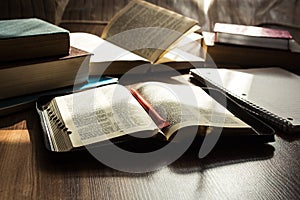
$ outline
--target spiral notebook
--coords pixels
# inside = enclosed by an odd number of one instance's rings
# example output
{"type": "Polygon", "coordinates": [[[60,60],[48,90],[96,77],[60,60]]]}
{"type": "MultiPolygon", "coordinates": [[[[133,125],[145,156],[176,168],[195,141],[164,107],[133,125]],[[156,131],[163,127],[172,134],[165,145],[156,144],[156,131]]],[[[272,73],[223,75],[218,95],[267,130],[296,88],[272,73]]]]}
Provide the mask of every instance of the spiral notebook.
{"type": "Polygon", "coordinates": [[[300,76],[297,75],[280,68],[261,68],[237,70],[204,68],[193,69],[189,72],[193,78],[205,85],[215,87],[225,92],[243,106],[244,108],[260,117],[273,126],[282,131],[291,133],[294,132],[300,132],[300,95],[299,91],[300,85],[300,76]]]}

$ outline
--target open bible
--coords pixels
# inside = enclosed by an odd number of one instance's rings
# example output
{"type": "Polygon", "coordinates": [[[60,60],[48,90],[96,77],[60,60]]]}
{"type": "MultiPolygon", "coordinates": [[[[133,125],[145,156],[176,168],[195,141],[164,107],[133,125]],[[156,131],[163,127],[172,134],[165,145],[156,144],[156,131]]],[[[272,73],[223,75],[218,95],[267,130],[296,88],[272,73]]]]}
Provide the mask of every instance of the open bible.
{"type": "MultiPolygon", "coordinates": [[[[47,146],[52,151],[61,152],[74,150],[84,146],[101,145],[108,141],[128,140],[126,138],[146,138],[156,139],[167,142],[173,141],[176,136],[176,142],[180,142],[177,137],[180,133],[180,139],[191,134],[204,136],[208,134],[213,134],[214,128],[222,128],[222,135],[231,137],[242,136],[254,136],[263,135],[252,128],[247,124],[234,115],[208,95],[204,90],[196,86],[177,84],[170,84],[158,82],[147,82],[136,86],[131,91],[127,88],[118,84],[114,84],[80,92],[61,96],[41,102],[37,102],[37,106],[41,121],[47,146]]],[[[266,134],[265,142],[274,140],[273,134],[266,134]]]]}
{"type": "Polygon", "coordinates": [[[104,74],[108,75],[117,74],[122,74],[138,65],[148,63],[155,64],[166,63],[170,66],[176,69],[185,69],[190,67],[195,64],[203,64],[204,60],[200,57],[201,39],[201,35],[194,33],[200,29],[197,21],[156,5],[140,0],[132,0],[112,18],[103,31],[101,37],[82,33],[71,33],[71,45],[95,53],[91,60],[90,69],[90,75],[104,74]]]}

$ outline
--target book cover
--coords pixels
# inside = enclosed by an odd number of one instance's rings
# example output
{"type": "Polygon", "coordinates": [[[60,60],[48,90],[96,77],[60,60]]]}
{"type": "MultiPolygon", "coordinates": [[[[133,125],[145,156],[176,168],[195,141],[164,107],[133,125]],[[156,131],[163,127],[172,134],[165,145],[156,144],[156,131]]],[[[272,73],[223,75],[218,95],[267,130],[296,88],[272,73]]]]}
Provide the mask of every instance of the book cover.
{"type": "Polygon", "coordinates": [[[12,61],[24,59],[29,59],[42,57],[59,56],[64,56],[69,54],[70,43],[69,40],[69,31],[57,26],[42,20],[34,18],[30,18],[26,19],[0,20],[0,61],[12,61]]]}
{"type": "Polygon", "coordinates": [[[42,58],[6,63],[2,63],[0,66],[0,84],[1,92],[0,99],[4,99],[32,93],[44,91],[72,85],[88,81],[89,62],[91,54],[85,51],[72,47],[71,46],[70,53],[68,56],[46,58],[42,58]]]}
{"type": "Polygon", "coordinates": [[[214,28],[215,36],[215,42],[218,43],[230,44],[244,46],[249,46],[261,48],[267,48],[287,50],[289,49],[289,40],[293,38],[288,31],[283,30],[279,30],[261,27],[241,25],[231,24],[216,23],[214,28]]]}
{"type": "Polygon", "coordinates": [[[286,50],[267,48],[259,48],[251,46],[226,44],[227,43],[216,43],[214,40],[215,33],[209,32],[203,32],[202,49],[202,57],[207,61],[211,59],[216,64],[219,66],[223,66],[227,68],[237,67],[237,68],[260,67],[270,67],[279,66],[300,75],[299,65],[298,64],[300,61],[300,54],[289,51],[291,50],[286,50]]]}
{"type": "Polygon", "coordinates": [[[228,33],[233,34],[250,36],[255,37],[260,37],[279,38],[283,38],[290,39],[292,38],[291,34],[287,31],[268,28],[255,26],[250,26],[234,24],[216,23],[214,28],[214,32],[218,33],[228,33]]]}

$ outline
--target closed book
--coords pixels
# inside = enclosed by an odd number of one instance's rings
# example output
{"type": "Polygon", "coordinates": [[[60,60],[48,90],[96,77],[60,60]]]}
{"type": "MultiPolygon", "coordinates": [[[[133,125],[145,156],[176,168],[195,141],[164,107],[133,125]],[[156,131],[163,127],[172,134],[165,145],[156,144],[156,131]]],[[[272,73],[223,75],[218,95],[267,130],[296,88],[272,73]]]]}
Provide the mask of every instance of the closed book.
{"type": "Polygon", "coordinates": [[[214,42],[214,33],[210,32],[203,32],[202,49],[202,55],[205,60],[211,60],[219,66],[223,66],[230,67],[234,66],[245,67],[260,67],[278,66],[293,72],[300,75],[299,65],[300,59],[300,54],[289,50],[285,50],[266,48],[260,48],[247,46],[227,44],[223,43],[218,43],[214,42]]]}
{"type": "Polygon", "coordinates": [[[258,47],[278,49],[289,50],[289,41],[292,37],[288,31],[283,30],[279,30],[268,28],[253,26],[240,25],[234,24],[216,23],[214,27],[215,37],[215,43],[223,43],[227,44],[240,45],[258,47]]]}
{"type": "Polygon", "coordinates": [[[56,57],[22,61],[16,62],[5,63],[0,65],[0,86],[1,90],[0,99],[4,99],[32,93],[44,91],[52,89],[74,85],[74,84],[86,82],[88,79],[88,73],[90,56],[91,54],[82,50],[72,47],[70,48],[70,55],[57,58],[56,57]]]}
{"type": "Polygon", "coordinates": [[[70,46],[69,37],[69,31],[57,26],[42,20],[34,18],[30,18],[26,19],[0,20],[0,61],[12,61],[16,60],[37,58],[42,57],[59,56],[59,57],[68,55],[70,46]]]}

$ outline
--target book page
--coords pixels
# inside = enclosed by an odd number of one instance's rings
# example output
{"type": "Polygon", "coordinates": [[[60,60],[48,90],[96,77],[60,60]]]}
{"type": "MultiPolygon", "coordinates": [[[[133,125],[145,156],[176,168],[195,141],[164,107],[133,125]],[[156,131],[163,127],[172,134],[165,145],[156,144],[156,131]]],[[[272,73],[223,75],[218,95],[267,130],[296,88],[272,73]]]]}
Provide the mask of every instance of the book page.
{"type": "Polygon", "coordinates": [[[108,75],[117,74],[123,74],[128,70],[134,67],[136,63],[144,64],[149,62],[148,60],[136,54],[118,46],[93,34],[81,32],[75,33],[70,33],[70,45],[78,48],[92,53],[90,61],[89,71],[89,75],[93,76],[103,75],[110,74],[108,75]]]}
{"type": "Polygon", "coordinates": [[[77,48],[84,50],[93,54],[90,60],[91,63],[112,62],[113,61],[146,61],[148,60],[144,58],[125,49],[111,43],[95,35],[88,33],[80,32],[76,32],[78,33],[70,33],[70,45],[77,48]]]}
{"type": "MultiPolygon", "coordinates": [[[[143,64],[149,63],[148,60],[138,55],[118,46],[111,43],[95,35],[89,33],[79,32],[74,33],[70,33],[70,42],[71,46],[93,53],[90,60],[89,75],[96,75],[108,73],[107,69],[113,74],[119,74],[126,73],[126,71],[143,64]]],[[[191,33],[181,39],[176,46],[161,57],[156,63],[172,63],[179,63],[180,69],[183,67],[187,68],[191,64],[196,65],[200,65],[204,63],[204,59],[200,57],[201,42],[202,36],[195,33],[191,33]]],[[[156,67],[155,70],[164,70],[164,68],[160,67],[156,67]]],[[[173,65],[172,67],[177,68],[173,65]]]]}
{"type": "Polygon", "coordinates": [[[199,34],[195,33],[191,33],[189,34],[184,36],[176,45],[176,46],[168,51],[158,59],[156,63],[180,62],[189,62],[194,63],[192,62],[204,63],[204,60],[201,54],[201,44],[202,36],[199,34]]]}
{"type": "MultiPolygon", "coordinates": [[[[89,33],[79,32],[70,33],[70,45],[79,49],[89,52],[93,54],[90,60],[91,63],[99,63],[117,61],[123,62],[130,61],[143,61],[147,62],[148,60],[138,55],[118,46],[111,43],[95,35],[89,33]],[[105,49],[105,51],[102,50],[105,49]]],[[[200,50],[201,48],[201,42],[202,36],[195,33],[191,33],[182,38],[177,44],[175,48],[171,49],[159,59],[157,63],[176,62],[182,62],[186,61],[195,62],[204,62],[204,60],[201,56],[200,50]]]]}
{"type": "Polygon", "coordinates": [[[213,99],[199,87],[190,85],[170,84],[155,82],[150,82],[140,85],[137,89],[139,92],[153,107],[164,119],[171,124],[165,132],[165,134],[169,139],[172,135],[172,134],[181,128],[191,126],[195,126],[237,128],[249,128],[249,126],[236,117],[213,99]]]}
{"type": "MultiPolygon", "coordinates": [[[[233,76],[238,76],[245,77],[244,81],[249,85],[242,84],[239,88],[233,86],[231,82],[230,86],[227,82],[223,86],[228,87],[229,85],[229,90],[238,95],[242,94],[242,98],[243,98],[268,111],[282,118],[287,120],[296,126],[300,126],[300,110],[299,108],[300,96],[298,92],[300,84],[300,77],[297,75],[283,69],[279,68],[261,68],[257,69],[253,69],[241,70],[240,69],[241,73],[233,71],[228,73],[233,76]]],[[[237,82],[236,77],[233,81],[237,82]]]]}
{"type": "Polygon", "coordinates": [[[90,144],[110,139],[124,135],[140,132],[147,132],[147,138],[157,133],[158,128],[145,111],[125,87],[115,84],[72,94],[55,98],[59,110],[66,127],[71,133],[70,138],[74,147],[90,144]]]}
{"type": "Polygon", "coordinates": [[[117,45],[148,59],[150,61],[154,63],[160,56],[167,49],[176,41],[196,25],[196,21],[150,3],[138,0],[133,0],[118,13],[113,18],[104,30],[101,37],[117,45]]]}

